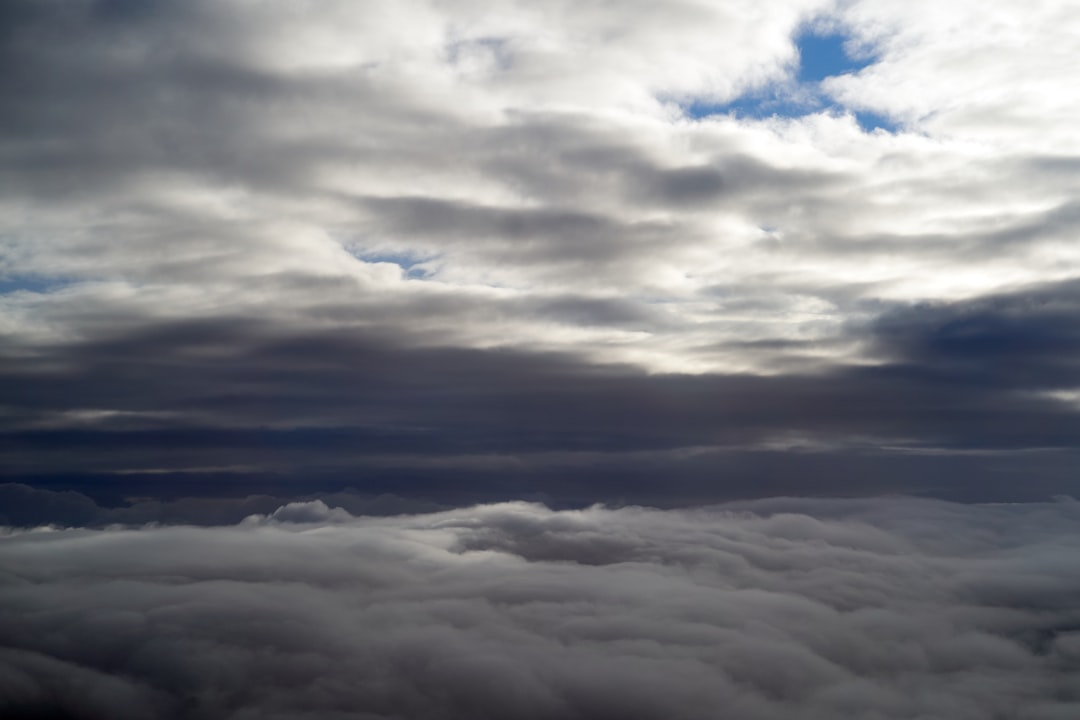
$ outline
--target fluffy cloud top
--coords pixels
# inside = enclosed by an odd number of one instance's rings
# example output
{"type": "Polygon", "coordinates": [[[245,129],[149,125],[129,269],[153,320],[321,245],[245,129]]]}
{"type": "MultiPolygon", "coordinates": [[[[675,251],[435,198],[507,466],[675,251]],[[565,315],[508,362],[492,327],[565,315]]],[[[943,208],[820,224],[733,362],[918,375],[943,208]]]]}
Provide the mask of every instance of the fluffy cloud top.
{"type": "Polygon", "coordinates": [[[8,531],[0,540],[0,708],[10,717],[183,718],[505,718],[834,718],[1065,719],[1080,712],[1080,574],[1075,563],[1080,515],[1075,500],[1050,504],[962,506],[928,500],[777,500],[684,511],[594,508],[559,512],[522,502],[392,518],[356,518],[320,503],[296,504],[229,526],[8,531]]]}

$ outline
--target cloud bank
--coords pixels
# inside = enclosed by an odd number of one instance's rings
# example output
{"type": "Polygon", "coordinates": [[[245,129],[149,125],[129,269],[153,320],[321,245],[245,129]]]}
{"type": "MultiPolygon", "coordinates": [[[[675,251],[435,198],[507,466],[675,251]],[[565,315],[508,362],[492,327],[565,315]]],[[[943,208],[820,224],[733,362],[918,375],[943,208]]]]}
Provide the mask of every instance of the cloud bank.
{"type": "Polygon", "coordinates": [[[518,502],[391,518],[359,518],[319,501],[291,504],[228,527],[157,526],[7,531],[0,539],[0,708],[10,717],[122,718],[711,718],[1010,718],[1040,720],[1073,718],[1080,709],[1080,574],[1077,570],[1080,512],[1076,501],[1018,505],[962,505],[907,499],[839,500],[774,499],[692,510],[604,509],[558,511],[518,502]]]}

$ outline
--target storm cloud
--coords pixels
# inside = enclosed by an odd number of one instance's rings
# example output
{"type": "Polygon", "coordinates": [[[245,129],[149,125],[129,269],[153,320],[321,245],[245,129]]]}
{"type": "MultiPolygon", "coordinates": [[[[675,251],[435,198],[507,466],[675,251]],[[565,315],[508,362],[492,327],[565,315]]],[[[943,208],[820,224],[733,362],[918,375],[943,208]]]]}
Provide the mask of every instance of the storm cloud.
{"type": "Polygon", "coordinates": [[[1075,561],[1080,515],[1075,500],[1017,505],[957,505],[934,501],[883,498],[863,500],[774,499],[681,511],[623,507],[559,511],[519,502],[387,518],[357,517],[319,501],[289,504],[231,526],[117,526],[101,530],[49,528],[6,531],[0,542],[0,707],[10,717],[133,718],[139,717],[684,718],[1017,718],[1045,720],[1075,716],[1080,708],[1080,578],[1075,561]]]}

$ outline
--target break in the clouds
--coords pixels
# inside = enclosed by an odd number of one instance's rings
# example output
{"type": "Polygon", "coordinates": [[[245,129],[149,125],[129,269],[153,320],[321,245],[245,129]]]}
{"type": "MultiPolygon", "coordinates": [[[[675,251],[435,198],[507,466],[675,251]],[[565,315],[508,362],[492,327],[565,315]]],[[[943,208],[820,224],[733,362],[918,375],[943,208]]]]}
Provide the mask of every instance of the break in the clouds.
{"type": "Polygon", "coordinates": [[[369,494],[414,492],[439,503],[535,496],[570,502],[628,499],[666,505],[766,493],[859,494],[893,490],[971,499],[1031,499],[1074,490],[1078,427],[1077,308],[1080,95],[1072,78],[1080,52],[1078,16],[1069,3],[678,0],[667,2],[400,0],[367,2],[11,0],[0,9],[0,447],[4,479],[112,497],[232,493],[300,494],[352,487],[369,494]]]}
{"type": "Polygon", "coordinates": [[[1064,720],[1080,713],[1080,591],[1077,502],[1014,505],[964,505],[900,499],[806,501],[778,499],[694,510],[602,509],[556,512],[534,504],[511,503],[392,518],[359,518],[319,501],[286,505],[231,526],[8,530],[0,539],[0,708],[6,717],[123,718],[624,718],[855,719],[1064,720]]]}

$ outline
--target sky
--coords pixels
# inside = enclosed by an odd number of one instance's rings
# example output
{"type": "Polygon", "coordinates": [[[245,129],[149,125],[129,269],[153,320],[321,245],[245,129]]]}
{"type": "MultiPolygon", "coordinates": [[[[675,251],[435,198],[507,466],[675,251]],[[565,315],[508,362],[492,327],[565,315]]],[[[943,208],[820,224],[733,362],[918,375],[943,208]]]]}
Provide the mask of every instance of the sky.
{"type": "Polygon", "coordinates": [[[1078,184],[1080,98],[1072,80],[1080,20],[1070,2],[829,2],[824,0],[607,2],[129,0],[10,1],[0,11],[0,153],[0,472],[4,481],[85,494],[96,501],[269,493],[289,499],[348,488],[448,504],[523,499],[570,507],[601,501],[672,506],[783,494],[856,496],[896,493],[966,501],[1042,500],[1075,491],[1080,431],[1078,184]]]}
{"type": "Polygon", "coordinates": [[[1068,0],[573,0],[4,0],[0,23],[0,717],[69,719],[636,720],[844,720],[1062,720],[1080,717],[1080,322],[1080,89],[1080,10],[1068,0]]]}
{"type": "Polygon", "coordinates": [[[345,489],[448,505],[522,499],[575,508],[597,501],[674,506],[778,495],[860,496],[893,493],[966,501],[1042,500],[1077,491],[1080,429],[1080,253],[1076,244],[1080,94],[1072,89],[1080,16],[1070,3],[789,0],[643,3],[402,0],[366,2],[15,0],[0,10],[0,153],[0,479],[118,504],[128,499],[267,494],[292,499],[345,489]]]}

